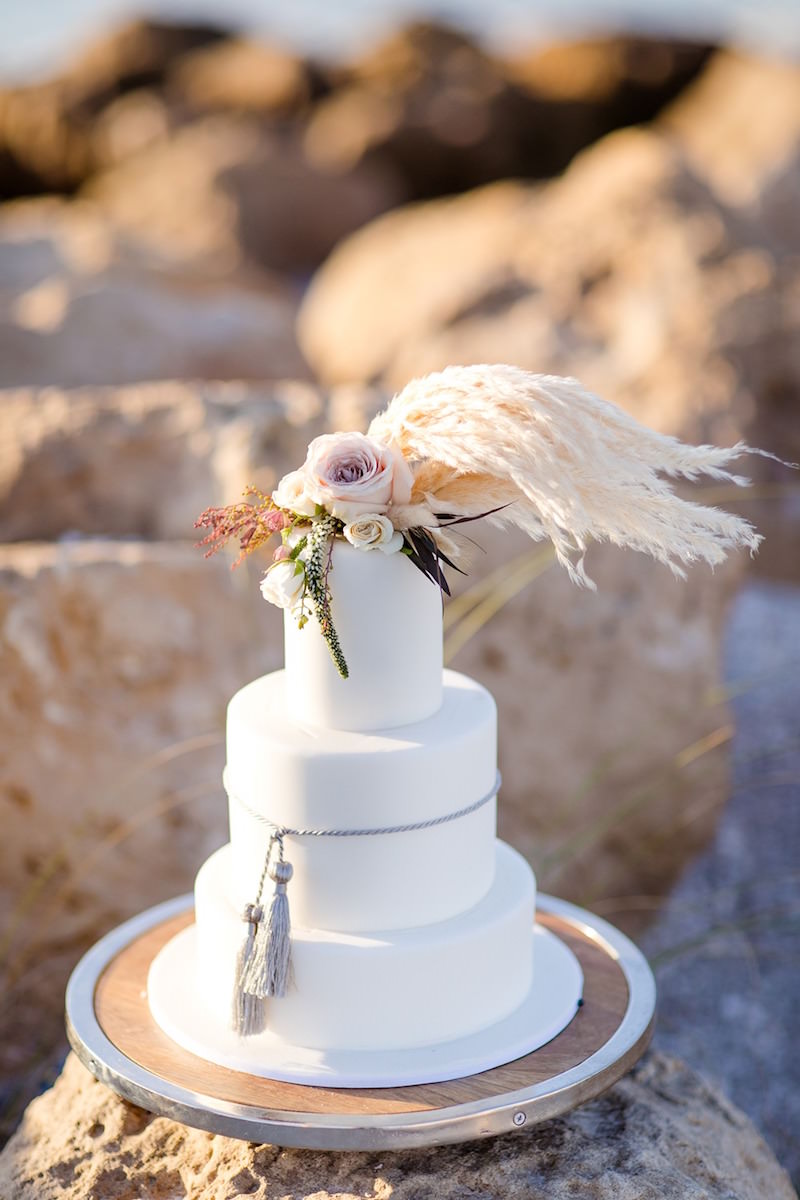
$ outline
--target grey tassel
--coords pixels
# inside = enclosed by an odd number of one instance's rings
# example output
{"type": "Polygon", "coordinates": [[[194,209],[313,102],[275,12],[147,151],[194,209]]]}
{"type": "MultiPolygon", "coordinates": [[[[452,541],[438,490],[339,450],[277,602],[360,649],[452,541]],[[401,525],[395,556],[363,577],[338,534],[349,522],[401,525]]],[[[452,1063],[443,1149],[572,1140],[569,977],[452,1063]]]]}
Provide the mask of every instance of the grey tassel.
{"type": "Polygon", "coordinates": [[[233,1031],[245,1037],[262,1032],[265,1027],[265,1005],[262,999],[250,993],[245,986],[245,978],[255,950],[257,932],[262,922],[263,910],[259,904],[247,904],[243,913],[243,919],[247,925],[247,931],[237,956],[232,1017],[233,1031]]]}
{"type": "Polygon", "coordinates": [[[258,923],[255,933],[255,944],[246,964],[242,980],[245,991],[263,1000],[269,997],[282,998],[287,993],[291,978],[291,930],[287,886],[293,874],[292,865],[284,860],[282,836],[276,835],[273,840],[278,843],[279,857],[274,863],[268,860],[267,874],[275,882],[275,890],[267,917],[258,923]]]}

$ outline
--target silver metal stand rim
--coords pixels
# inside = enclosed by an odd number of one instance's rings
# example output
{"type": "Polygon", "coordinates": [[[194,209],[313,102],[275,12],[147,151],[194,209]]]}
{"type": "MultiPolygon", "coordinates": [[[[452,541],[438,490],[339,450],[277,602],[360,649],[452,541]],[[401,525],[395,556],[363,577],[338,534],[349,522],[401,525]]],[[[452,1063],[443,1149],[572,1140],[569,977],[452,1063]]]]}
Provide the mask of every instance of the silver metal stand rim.
{"type": "Polygon", "coordinates": [[[604,1045],[575,1067],[529,1087],[444,1108],[401,1114],[337,1114],[271,1110],[232,1102],[178,1086],[131,1060],[107,1038],[97,1019],[94,1004],[95,986],[106,967],[127,945],[153,927],[192,908],[193,896],[189,893],[149,909],[111,931],[86,953],[72,972],[66,992],[66,1024],[69,1041],[78,1058],[94,1076],[133,1104],[193,1127],[253,1142],[312,1149],[349,1150],[401,1149],[458,1142],[518,1131],[562,1114],[605,1091],[631,1068],[649,1043],[654,1020],[656,988],[648,962],[633,942],[608,922],[571,903],[542,894],[536,899],[539,911],[565,919],[617,962],[625,977],[630,997],[620,1025],[604,1045]]]}

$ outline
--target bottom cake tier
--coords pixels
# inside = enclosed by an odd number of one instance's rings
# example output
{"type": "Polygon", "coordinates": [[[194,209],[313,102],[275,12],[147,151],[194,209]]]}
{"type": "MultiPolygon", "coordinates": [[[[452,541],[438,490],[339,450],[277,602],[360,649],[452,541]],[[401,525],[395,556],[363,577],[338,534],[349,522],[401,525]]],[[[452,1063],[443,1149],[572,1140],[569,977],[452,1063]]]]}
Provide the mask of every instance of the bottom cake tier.
{"type": "MultiPolygon", "coordinates": [[[[295,927],[292,931],[293,986],[285,997],[268,1001],[269,1034],[297,1046],[321,1050],[397,1050],[439,1043],[473,1034],[502,1020],[520,1006],[530,991],[533,967],[531,930],[535,908],[535,879],[527,862],[513,849],[497,841],[495,879],[487,895],[470,910],[442,922],[407,929],[352,934],[295,927]]],[[[245,932],[241,915],[232,899],[230,845],[216,852],[199,871],[195,886],[197,995],[213,1019],[226,1027],[230,1023],[236,955],[245,932]]],[[[252,1038],[253,1051],[256,1056],[258,1038],[252,1038]]]]}

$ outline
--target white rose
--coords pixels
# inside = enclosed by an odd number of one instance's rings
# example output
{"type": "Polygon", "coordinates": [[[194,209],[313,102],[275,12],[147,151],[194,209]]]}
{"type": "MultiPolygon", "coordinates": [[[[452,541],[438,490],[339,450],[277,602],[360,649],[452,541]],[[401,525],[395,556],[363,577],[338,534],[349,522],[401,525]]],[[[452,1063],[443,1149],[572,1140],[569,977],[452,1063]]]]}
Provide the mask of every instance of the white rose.
{"type": "Polygon", "coordinates": [[[401,531],[395,531],[389,518],[381,514],[369,513],[357,518],[344,526],[343,534],[350,544],[361,550],[378,549],[386,554],[393,553],[402,547],[404,539],[401,531]]]}
{"type": "Polygon", "coordinates": [[[301,595],[304,584],[304,575],[303,571],[297,572],[297,565],[295,561],[284,559],[275,563],[268,569],[261,582],[260,587],[261,592],[265,599],[281,608],[292,608],[301,595]]]}
{"type": "Polygon", "coordinates": [[[385,513],[391,503],[407,503],[411,493],[412,475],[407,463],[399,452],[360,433],[339,433],[319,436],[311,442],[303,469],[307,495],[334,516],[349,523],[360,516],[385,513]]]}
{"type": "Polygon", "coordinates": [[[300,515],[313,516],[316,512],[316,502],[307,495],[306,488],[306,477],[303,470],[295,470],[282,477],[272,495],[272,499],[278,507],[300,515]]]}

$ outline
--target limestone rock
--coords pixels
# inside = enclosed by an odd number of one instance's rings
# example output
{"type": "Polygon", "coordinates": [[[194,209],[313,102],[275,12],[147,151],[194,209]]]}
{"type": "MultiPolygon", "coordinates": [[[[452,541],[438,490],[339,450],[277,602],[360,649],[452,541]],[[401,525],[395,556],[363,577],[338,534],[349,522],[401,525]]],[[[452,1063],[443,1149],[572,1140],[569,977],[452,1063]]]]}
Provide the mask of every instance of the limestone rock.
{"type": "Polygon", "coordinates": [[[166,103],[163,94],[152,88],[140,88],[123,94],[109,103],[94,120],[91,127],[91,151],[93,162],[92,173],[108,168],[164,140],[181,123],[176,114],[176,109],[166,103]]]}
{"type": "MultiPolygon", "coordinates": [[[[326,382],[380,379],[395,388],[411,377],[456,362],[512,362],[532,370],[573,375],[655,427],[701,439],[734,440],[772,396],[790,394],[800,380],[796,262],[779,261],[758,227],[725,209],[691,173],[665,136],[642,129],[613,134],[577,158],[562,178],[542,187],[507,183],[389,213],[343,242],[315,277],[298,316],[300,343],[315,372],[326,382]]],[[[791,444],[772,446],[792,457],[791,444]]]]}
{"type": "Polygon", "coordinates": [[[309,104],[319,84],[311,67],[296,55],[274,44],[233,37],[182,56],[175,65],[169,80],[169,92],[197,111],[234,111],[283,116],[303,111],[309,104]]]}
{"type": "Polygon", "coordinates": [[[163,83],[172,67],[182,56],[220,41],[226,36],[223,30],[213,25],[163,22],[139,18],[128,22],[94,39],[67,70],[63,77],[73,91],[95,111],[112,96],[143,86],[151,86],[163,83]]]}
{"type": "Polygon", "coordinates": [[[663,38],[614,36],[550,43],[509,57],[504,64],[509,75],[537,95],[557,101],[579,104],[596,113],[599,124],[595,136],[600,136],[617,126],[638,124],[649,120],[672,98],[683,91],[707,61],[712,47],[693,41],[682,41],[663,38]]]}
{"type": "MultiPolygon", "coordinates": [[[[796,415],[800,368],[797,330],[800,323],[800,228],[797,217],[800,207],[800,66],[788,60],[761,58],[731,51],[718,52],[698,80],[663,115],[660,123],[685,154],[691,168],[729,208],[734,218],[756,229],[760,245],[744,252],[759,262],[764,282],[735,297],[718,313],[718,327],[724,335],[723,357],[745,386],[756,409],[757,437],[793,462],[800,456],[800,434],[796,415]]],[[[797,554],[786,546],[789,520],[783,517],[777,527],[785,561],[797,554]]]]}
{"type": "Polygon", "coordinates": [[[297,462],[336,405],[297,382],[262,391],[241,384],[200,386],[175,383],[124,389],[0,393],[0,538],[58,537],[71,533],[185,539],[168,544],[103,543],[5,547],[0,552],[0,712],[3,768],[0,802],[4,831],[0,878],[0,986],[11,1001],[2,1012],[0,1074],[10,1080],[1,1108],[0,1137],[14,1125],[15,1100],[35,1094],[62,1037],[62,994],[68,973],[82,949],[124,916],[190,887],[199,862],[225,835],[225,804],[220,784],[225,705],[236,688],[281,660],[279,614],[261,601],[254,576],[231,575],[223,558],[207,564],[191,546],[194,518],[206,505],[236,500],[249,481],[270,487],[288,463],[297,462]]]}
{"type": "Polygon", "coordinates": [[[59,76],[47,82],[0,92],[0,199],[56,191],[73,192],[97,166],[94,145],[93,122],[109,102],[134,89],[163,84],[170,65],[185,52],[216,40],[221,32],[207,26],[171,25],[139,19],[97,39],[59,76]]]}
{"type": "Polygon", "coordinates": [[[757,210],[765,190],[797,160],[800,140],[800,66],[789,60],[760,58],[733,51],[719,51],[701,75],[662,115],[660,125],[679,141],[694,172],[708,183],[723,203],[757,210]]]}
{"type": "Polygon", "coordinates": [[[188,265],[121,232],[92,207],[51,200],[9,205],[0,218],[0,386],[28,385],[114,383],[167,377],[268,378],[303,375],[307,372],[294,339],[295,293],[286,283],[264,276],[232,275],[188,265]]]}
{"type": "Polygon", "coordinates": [[[526,144],[535,139],[542,115],[535,101],[504,78],[501,68],[471,39],[448,27],[418,22],[392,35],[350,67],[348,81],[319,103],[311,115],[305,138],[306,150],[314,163],[339,170],[350,169],[362,162],[372,162],[401,176],[411,197],[423,197],[461,190],[477,183],[522,173],[537,156],[526,144]]]}
{"type": "Polygon", "coordinates": [[[538,127],[540,140],[536,168],[516,173],[546,178],[559,174],[579,152],[616,129],[649,122],[696,78],[711,54],[711,47],[699,43],[651,37],[614,36],[583,40],[556,42],[526,50],[503,63],[505,74],[539,104],[538,127]]]}
{"type": "Polygon", "coordinates": [[[292,341],[292,304],[280,299],[230,286],[202,287],[196,280],[171,273],[166,277],[114,271],[91,281],[59,281],[27,298],[24,319],[0,329],[0,382],[5,386],[63,384],[67,386],[175,377],[218,378],[265,378],[304,374],[304,367],[292,341]],[[42,329],[40,322],[57,321],[57,329],[42,329]]]}
{"type": "Polygon", "coordinates": [[[363,424],[385,401],[383,394],[365,389],[327,393],[298,381],[257,386],[240,383],[189,383],[174,381],[115,388],[6,390],[0,394],[0,542],[61,537],[71,533],[163,539],[192,539],[194,518],[207,506],[237,501],[248,484],[270,491],[289,467],[303,460],[309,440],[326,430],[363,424]]]}
{"type": "Polygon", "coordinates": [[[507,63],[493,57],[468,36],[442,25],[418,22],[401,29],[347,67],[344,80],[312,113],[306,135],[307,150],[315,162],[347,169],[362,161],[381,163],[401,175],[413,199],[452,193],[493,180],[517,177],[548,177],[560,173],[577,152],[616,127],[650,118],[694,76],[709,52],[702,46],[643,39],[614,39],[556,45],[507,63]],[[573,91],[564,91],[564,80],[571,82],[573,91]]]}
{"type": "Polygon", "coordinates": [[[0,1189],[16,1200],[115,1200],[131,1197],[179,1196],[186,1200],[247,1194],[257,1198],[290,1195],[296,1200],[389,1200],[456,1200],[479,1195],[486,1200],[560,1200],[580,1194],[604,1200],[790,1200],[795,1194],[785,1173],[746,1117],[681,1061],[653,1053],[606,1095],[561,1118],[507,1136],[459,1145],[406,1151],[333,1154],[256,1145],[192,1129],[133,1107],[96,1082],[72,1055],[55,1087],[30,1105],[22,1125],[0,1157],[0,1189]]]}
{"type": "MultiPolygon", "coordinates": [[[[613,912],[615,900],[640,894],[664,895],[686,864],[708,843],[728,792],[730,718],[719,692],[721,639],[725,606],[744,563],[735,558],[715,573],[695,567],[682,582],[646,557],[607,546],[592,546],[586,565],[598,592],[578,590],[552,561],[549,551],[505,534],[499,547],[476,525],[471,534],[489,553],[480,557],[480,576],[493,582],[490,590],[476,583],[479,607],[461,613],[461,598],[445,609],[445,656],[454,667],[480,680],[495,694],[499,711],[499,758],[503,782],[498,812],[500,833],[531,860],[543,890],[591,906],[600,902],[613,912]],[[498,616],[481,624],[498,607],[498,616]]],[[[622,905],[621,925],[635,933],[648,916],[622,905]]]]}
{"type": "Polygon", "coordinates": [[[717,196],[756,223],[787,276],[796,279],[800,237],[797,214],[800,209],[800,66],[788,60],[759,58],[727,50],[716,54],[699,79],[662,116],[661,125],[680,145],[694,172],[708,183],[717,196]]]}
{"type": "Polygon", "coordinates": [[[207,259],[232,265],[242,256],[237,227],[237,203],[223,186],[228,172],[251,159],[262,145],[256,124],[217,116],[179,128],[167,141],[161,141],[90,181],[84,193],[116,224],[162,252],[169,245],[171,254],[185,260],[207,259]],[[179,190],[181,204],[174,203],[179,190]]]}
{"type": "Polygon", "coordinates": [[[318,265],[340,239],[402,199],[405,194],[391,174],[365,164],[350,171],[335,171],[310,164],[294,133],[267,131],[253,118],[216,115],[197,120],[92,180],[85,191],[99,206],[125,228],[175,254],[249,258],[266,267],[282,270],[306,271],[318,265]]]}
{"type": "Polygon", "coordinates": [[[3,996],[0,1076],[35,1068],[61,1040],[63,988],[80,951],[119,921],[152,904],[190,889],[197,866],[226,836],[226,808],[221,783],[225,707],[232,692],[262,670],[277,666],[281,656],[280,615],[260,600],[255,580],[231,575],[226,561],[207,562],[186,543],[70,542],[0,547],[0,722],[3,730],[3,780],[0,790],[3,836],[0,851],[0,909],[3,913],[0,965],[3,996]]]}
{"type": "Polygon", "coordinates": [[[418,22],[399,30],[349,64],[323,65],[304,60],[282,48],[234,36],[209,25],[175,25],[139,19],[97,39],[63,71],[43,83],[0,91],[0,199],[49,192],[74,192],[96,172],[203,112],[251,113],[267,124],[310,121],[307,149],[323,183],[332,165],[339,172],[372,162],[394,179],[401,177],[403,196],[420,197],[448,193],[499,178],[557,175],[578,151],[618,125],[649,119],[695,75],[708,53],[705,47],[664,40],[618,38],[562,44],[524,54],[509,64],[493,57],[469,37],[447,26],[418,22]]]}
{"type": "Polygon", "coordinates": [[[83,122],[68,119],[63,112],[64,103],[58,85],[44,84],[0,91],[0,201],[55,191],[74,191],[93,169],[90,133],[83,122]]]}
{"type": "MultiPolygon", "coordinates": [[[[385,375],[398,384],[400,371],[393,366],[402,355],[414,373],[414,346],[421,361],[428,357],[428,342],[437,330],[457,325],[460,312],[466,312],[483,298],[491,280],[498,294],[497,309],[503,309],[503,284],[510,293],[506,305],[512,302],[513,288],[508,281],[509,262],[513,260],[515,235],[530,224],[538,189],[519,184],[500,183],[457,197],[408,206],[386,214],[342,243],[315,275],[299,313],[298,330],[303,350],[318,376],[325,382],[362,381],[385,375]]],[[[524,296],[530,289],[520,284],[524,296]]]]}

